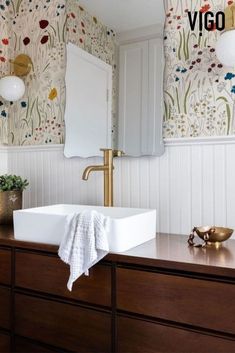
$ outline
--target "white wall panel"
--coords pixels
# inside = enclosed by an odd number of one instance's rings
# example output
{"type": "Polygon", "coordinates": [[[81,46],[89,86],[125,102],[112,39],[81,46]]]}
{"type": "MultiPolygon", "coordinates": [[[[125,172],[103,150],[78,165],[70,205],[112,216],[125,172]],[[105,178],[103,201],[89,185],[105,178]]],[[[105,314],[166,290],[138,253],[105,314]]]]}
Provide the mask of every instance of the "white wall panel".
{"type": "Polygon", "coordinates": [[[214,210],[214,218],[219,225],[225,226],[226,222],[227,214],[227,186],[228,188],[226,177],[227,172],[226,169],[226,146],[214,146],[214,185],[213,184],[214,191],[214,199],[213,201],[215,205],[214,210]]]}
{"type": "Polygon", "coordinates": [[[226,212],[226,224],[233,226],[235,222],[235,169],[235,145],[231,145],[233,146],[226,146],[226,190],[227,203],[226,212]]]}
{"type": "Polygon", "coordinates": [[[0,150],[0,174],[4,174],[7,173],[8,169],[8,153],[7,153],[8,151],[6,147],[1,147],[0,150]]]}
{"type": "Polygon", "coordinates": [[[202,146],[198,145],[191,148],[191,190],[189,191],[191,195],[191,210],[190,210],[192,222],[194,224],[202,224],[202,213],[203,211],[202,206],[203,208],[202,192],[198,192],[198,190],[202,191],[203,182],[202,159],[203,149],[202,151],[202,146]]]}
{"type": "Polygon", "coordinates": [[[201,189],[202,195],[202,223],[205,224],[214,224],[214,207],[211,207],[211,205],[214,205],[214,191],[215,193],[214,184],[214,173],[215,175],[213,156],[214,147],[212,146],[204,146],[203,148],[202,161],[202,191],[201,189]]]}
{"type": "MultiPolygon", "coordinates": [[[[156,208],[158,211],[157,230],[163,232],[186,234],[190,232],[192,226],[204,224],[213,224],[235,228],[235,141],[222,142],[217,139],[208,141],[197,141],[197,143],[190,143],[186,141],[178,143],[166,143],[166,153],[160,158],[149,157],[139,158],[130,158],[126,157],[115,159],[114,188],[115,205],[119,206],[156,208]]],[[[87,165],[102,163],[102,158],[83,159],[79,158],[67,159],[63,157],[63,145],[46,147],[8,147],[8,155],[5,147],[0,148],[0,163],[1,173],[9,172],[21,175],[29,179],[30,185],[24,194],[24,207],[31,207],[59,203],[103,204],[103,178],[102,173],[92,173],[88,181],[82,181],[82,173],[87,165]]]]}
{"type": "MultiPolygon", "coordinates": [[[[160,159],[159,167],[160,179],[158,192],[159,202],[159,207],[158,211],[160,215],[159,224],[159,230],[160,232],[163,228],[165,232],[170,232],[170,206],[171,202],[173,202],[170,195],[170,173],[172,169],[170,165],[170,162],[171,148],[167,149],[166,149],[165,153],[160,159]]],[[[157,200],[152,200],[155,201],[157,200]]]]}

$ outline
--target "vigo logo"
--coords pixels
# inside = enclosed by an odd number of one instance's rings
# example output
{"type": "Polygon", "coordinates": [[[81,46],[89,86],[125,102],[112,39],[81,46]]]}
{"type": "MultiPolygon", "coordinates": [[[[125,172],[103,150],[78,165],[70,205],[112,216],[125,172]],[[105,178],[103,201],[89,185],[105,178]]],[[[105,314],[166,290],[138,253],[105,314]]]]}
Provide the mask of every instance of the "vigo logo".
{"type": "Polygon", "coordinates": [[[199,35],[202,36],[203,25],[207,31],[217,30],[222,31],[225,29],[225,13],[221,11],[220,11],[215,14],[213,12],[209,11],[204,13],[199,11],[200,12],[197,11],[193,13],[192,12],[188,12],[188,16],[191,30],[194,31],[196,27],[196,23],[198,22],[198,25],[199,35]]]}

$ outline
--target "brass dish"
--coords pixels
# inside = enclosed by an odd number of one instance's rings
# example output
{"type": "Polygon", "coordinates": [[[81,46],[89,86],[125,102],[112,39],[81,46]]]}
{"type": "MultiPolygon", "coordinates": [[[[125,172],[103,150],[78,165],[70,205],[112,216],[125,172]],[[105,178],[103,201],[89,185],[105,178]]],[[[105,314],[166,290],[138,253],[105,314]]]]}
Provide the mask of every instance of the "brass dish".
{"type": "Polygon", "coordinates": [[[201,239],[211,243],[215,243],[219,242],[220,243],[229,239],[233,233],[233,229],[226,228],[220,227],[212,227],[206,226],[204,227],[196,227],[195,230],[197,234],[201,239]],[[205,235],[208,235],[208,241],[206,238],[205,240],[205,235]]]}
{"type": "Polygon", "coordinates": [[[217,248],[224,241],[225,241],[230,238],[233,233],[233,229],[226,228],[213,226],[214,227],[208,226],[203,226],[199,227],[194,227],[191,232],[189,236],[188,242],[189,246],[200,247],[205,247],[205,246],[214,244],[217,248]],[[203,241],[203,244],[195,244],[194,240],[195,236],[195,232],[203,241]]]}

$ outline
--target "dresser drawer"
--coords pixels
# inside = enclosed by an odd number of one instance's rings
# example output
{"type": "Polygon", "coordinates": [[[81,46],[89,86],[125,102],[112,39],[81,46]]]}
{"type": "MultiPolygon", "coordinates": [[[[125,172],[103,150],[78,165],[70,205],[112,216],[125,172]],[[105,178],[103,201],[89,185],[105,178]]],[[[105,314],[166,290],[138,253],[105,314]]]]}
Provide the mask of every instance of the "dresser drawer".
{"type": "Polygon", "coordinates": [[[127,269],[121,268],[117,268],[117,305],[118,309],[149,316],[202,327],[235,334],[235,285],[223,283],[169,275],[127,269]]]}
{"type": "Polygon", "coordinates": [[[235,341],[232,341],[224,339],[184,330],[139,320],[123,317],[119,317],[117,321],[117,331],[118,353],[190,353],[228,353],[235,352],[235,341]]]}
{"type": "Polygon", "coordinates": [[[11,298],[11,293],[10,289],[0,287],[0,328],[9,329],[10,329],[10,316],[11,298]]]}
{"type": "Polygon", "coordinates": [[[39,345],[28,340],[20,337],[15,337],[14,342],[14,353],[18,352],[25,353],[48,353],[55,352],[55,350],[52,350],[46,347],[39,345]]]}
{"type": "Polygon", "coordinates": [[[6,250],[0,249],[0,284],[4,284],[9,285],[11,284],[11,252],[10,250],[6,250]]]}
{"type": "Polygon", "coordinates": [[[16,286],[52,294],[62,296],[68,298],[75,299],[94,304],[106,306],[111,306],[111,269],[109,266],[101,265],[97,265],[89,271],[89,276],[82,276],[74,284],[72,292],[67,291],[67,282],[69,278],[69,267],[62,262],[57,256],[48,256],[39,254],[16,251],[16,263],[15,282],[16,286]]]}
{"type": "Polygon", "coordinates": [[[0,333],[0,353],[10,353],[11,349],[10,351],[10,336],[9,336],[5,334],[0,333]]]}
{"type": "Polygon", "coordinates": [[[72,305],[24,295],[20,294],[16,294],[15,299],[15,331],[17,335],[31,338],[37,341],[76,352],[83,353],[90,353],[94,352],[111,353],[111,314],[91,310],[72,305]]]}

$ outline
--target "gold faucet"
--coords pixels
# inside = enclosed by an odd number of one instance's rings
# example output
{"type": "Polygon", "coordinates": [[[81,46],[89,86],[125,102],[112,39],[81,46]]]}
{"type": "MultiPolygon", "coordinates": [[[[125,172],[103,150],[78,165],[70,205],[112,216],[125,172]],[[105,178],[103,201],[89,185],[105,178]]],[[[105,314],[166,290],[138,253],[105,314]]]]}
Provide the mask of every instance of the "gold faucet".
{"type": "Polygon", "coordinates": [[[121,156],[125,154],[122,151],[109,149],[102,149],[100,150],[104,152],[104,164],[102,165],[89,166],[84,170],[82,178],[83,180],[87,181],[89,177],[89,174],[94,171],[103,171],[104,173],[104,206],[107,207],[113,207],[113,172],[114,168],[113,163],[113,158],[121,156]]]}

